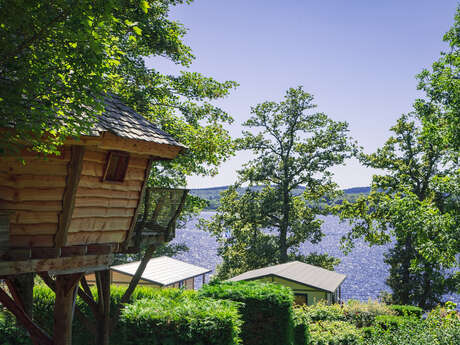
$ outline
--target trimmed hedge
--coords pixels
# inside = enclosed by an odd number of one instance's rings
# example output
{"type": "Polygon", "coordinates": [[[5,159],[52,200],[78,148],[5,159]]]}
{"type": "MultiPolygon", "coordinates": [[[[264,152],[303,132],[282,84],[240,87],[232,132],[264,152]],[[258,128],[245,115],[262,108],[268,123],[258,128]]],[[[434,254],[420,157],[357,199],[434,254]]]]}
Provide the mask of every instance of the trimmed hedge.
{"type": "Polygon", "coordinates": [[[311,320],[306,316],[301,307],[295,306],[293,309],[294,334],[294,345],[304,345],[309,344],[310,341],[309,324],[311,320]]]}
{"type": "Polygon", "coordinates": [[[412,316],[416,317],[420,319],[422,316],[424,312],[422,308],[414,306],[408,305],[390,305],[390,308],[398,314],[396,315],[403,316],[412,316]]]}
{"type": "Polygon", "coordinates": [[[244,303],[240,306],[243,322],[241,336],[244,345],[288,345],[293,344],[293,323],[292,314],[293,294],[291,289],[278,284],[255,282],[224,282],[205,285],[199,292],[200,296],[218,299],[226,299],[244,303]]]}
{"type": "MultiPolygon", "coordinates": [[[[216,344],[221,345],[232,345],[241,343],[239,336],[241,325],[238,303],[227,301],[219,301],[208,298],[198,298],[196,291],[185,291],[177,289],[157,289],[145,287],[139,287],[134,292],[129,302],[122,312],[120,320],[111,335],[110,345],[156,345],[176,344],[193,345],[197,344],[206,345],[216,344]]],[[[45,286],[39,285],[34,288],[34,319],[40,326],[50,334],[52,333],[55,294],[45,286]]],[[[0,317],[0,345],[31,345],[30,340],[25,332],[16,328],[14,317],[6,312],[4,317],[0,317]]],[[[95,336],[87,330],[76,316],[73,325],[73,345],[90,345],[95,343],[95,336]]],[[[111,286],[111,312],[115,311],[126,288],[111,286]]],[[[77,306],[90,320],[94,321],[88,306],[77,297],[77,306]]]]}
{"type": "Polygon", "coordinates": [[[133,345],[165,345],[169,344],[194,345],[225,345],[240,344],[239,336],[241,323],[239,316],[237,303],[231,301],[217,300],[206,298],[186,298],[182,297],[173,299],[162,296],[152,299],[141,299],[132,304],[126,306],[123,310],[118,329],[122,330],[123,339],[114,339],[112,344],[133,345]]]}

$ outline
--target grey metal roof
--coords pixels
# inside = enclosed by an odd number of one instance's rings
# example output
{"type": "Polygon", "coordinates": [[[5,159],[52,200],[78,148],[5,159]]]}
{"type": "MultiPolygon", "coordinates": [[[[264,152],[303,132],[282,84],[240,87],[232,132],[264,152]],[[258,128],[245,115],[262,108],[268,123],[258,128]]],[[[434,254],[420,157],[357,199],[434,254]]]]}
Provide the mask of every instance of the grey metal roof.
{"type": "Polygon", "coordinates": [[[341,284],[346,277],[346,275],[297,261],[291,262],[263,268],[249,271],[229,279],[231,281],[251,280],[267,276],[276,276],[302,284],[330,292],[334,292],[341,284]]]}
{"type": "MultiPolygon", "coordinates": [[[[211,270],[165,256],[154,258],[148,262],[144,272],[140,278],[164,286],[169,285],[194,277],[211,272],[211,270]]],[[[138,268],[140,261],[110,267],[112,270],[133,276],[138,268]]]]}
{"type": "Polygon", "coordinates": [[[182,147],[186,147],[174,139],[171,135],[161,130],[132,109],[124,104],[118,96],[109,93],[102,98],[105,104],[105,111],[99,118],[93,129],[92,134],[99,137],[103,132],[107,131],[112,133],[119,137],[158,143],[182,147]]]}

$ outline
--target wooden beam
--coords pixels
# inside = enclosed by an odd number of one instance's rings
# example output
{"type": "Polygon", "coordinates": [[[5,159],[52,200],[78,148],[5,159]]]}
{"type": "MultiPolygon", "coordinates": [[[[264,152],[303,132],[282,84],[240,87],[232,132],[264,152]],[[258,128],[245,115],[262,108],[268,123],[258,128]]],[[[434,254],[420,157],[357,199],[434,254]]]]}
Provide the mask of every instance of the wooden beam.
{"type": "Polygon", "coordinates": [[[31,336],[32,339],[34,339],[34,343],[38,345],[54,345],[51,339],[43,330],[38,327],[24,311],[19,304],[15,303],[7,293],[0,287],[0,301],[2,305],[6,307],[27,330],[31,336]]]}
{"type": "Polygon", "coordinates": [[[75,299],[75,290],[83,274],[84,273],[76,273],[72,274],[58,275],[55,281],[56,290],[55,291],[56,294],[54,316],[54,326],[53,339],[55,345],[71,345],[72,341],[72,326],[73,314],[75,299]]]}
{"type": "Polygon", "coordinates": [[[152,159],[149,159],[146,170],[145,171],[144,182],[143,182],[137,205],[133,216],[131,222],[129,229],[127,233],[124,241],[121,247],[126,250],[127,250],[136,225],[137,220],[145,194],[148,183],[148,181],[152,167],[153,161],[152,159]]]}
{"type": "Polygon", "coordinates": [[[93,146],[96,148],[104,150],[115,150],[128,152],[141,155],[155,156],[167,160],[173,159],[184,149],[183,147],[146,141],[124,138],[115,135],[109,132],[104,132],[102,137],[91,137],[83,136],[76,140],[71,140],[73,139],[66,140],[65,145],[93,146]]]}
{"type": "Polygon", "coordinates": [[[109,266],[111,262],[111,255],[86,255],[88,256],[72,257],[65,257],[46,259],[41,259],[10,262],[12,261],[0,261],[0,276],[12,275],[24,273],[48,271],[59,272],[68,272],[74,270],[80,270],[80,272],[99,270],[109,266]]]}
{"type": "Polygon", "coordinates": [[[67,239],[67,235],[70,224],[71,223],[72,215],[75,205],[75,201],[77,189],[81,174],[83,165],[83,159],[85,151],[85,147],[79,146],[73,146],[72,149],[71,161],[68,165],[68,172],[65,191],[63,197],[63,205],[62,212],[59,217],[58,231],[55,238],[55,246],[60,247],[65,246],[67,239]]]}

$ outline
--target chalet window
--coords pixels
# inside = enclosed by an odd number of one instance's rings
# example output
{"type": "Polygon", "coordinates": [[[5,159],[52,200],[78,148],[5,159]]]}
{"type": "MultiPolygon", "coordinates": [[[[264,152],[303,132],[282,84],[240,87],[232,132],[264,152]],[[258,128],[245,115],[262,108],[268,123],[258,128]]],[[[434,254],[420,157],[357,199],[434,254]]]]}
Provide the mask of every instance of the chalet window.
{"type": "Polygon", "coordinates": [[[129,155],[125,153],[119,152],[110,152],[108,156],[105,171],[103,177],[103,181],[123,182],[128,167],[129,159],[129,155]]]}

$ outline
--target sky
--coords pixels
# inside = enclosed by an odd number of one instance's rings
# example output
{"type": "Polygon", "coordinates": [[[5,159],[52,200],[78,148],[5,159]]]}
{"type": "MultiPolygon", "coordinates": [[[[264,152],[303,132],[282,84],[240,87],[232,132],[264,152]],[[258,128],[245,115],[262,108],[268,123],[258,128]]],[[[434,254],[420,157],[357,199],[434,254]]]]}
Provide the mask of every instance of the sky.
{"type": "MultiPolygon", "coordinates": [[[[250,115],[250,107],[265,101],[281,101],[288,88],[302,85],[306,91],[314,95],[318,110],[325,113],[335,121],[348,121],[351,136],[369,153],[381,146],[390,135],[390,128],[401,114],[410,111],[413,101],[424,95],[417,90],[416,75],[432,64],[447,47],[441,38],[452,24],[457,4],[456,0],[282,0],[196,0],[190,4],[179,5],[171,10],[170,18],[181,23],[189,30],[184,40],[192,49],[196,59],[189,69],[220,80],[235,80],[241,85],[225,99],[216,103],[233,116],[236,122],[227,128],[234,138],[241,136],[242,124],[250,115]]],[[[194,176],[188,179],[188,188],[203,188],[227,185],[235,182],[241,164],[251,159],[251,153],[241,152],[221,165],[219,174],[213,178],[194,176]]],[[[379,172],[362,166],[355,160],[348,160],[345,166],[333,167],[334,179],[341,188],[370,185],[372,175],[379,172]]],[[[148,65],[165,73],[173,73],[185,69],[161,59],[149,59],[148,65]]]]}

